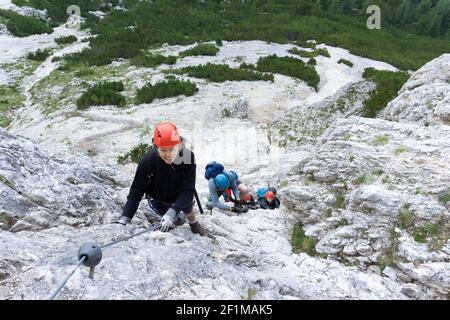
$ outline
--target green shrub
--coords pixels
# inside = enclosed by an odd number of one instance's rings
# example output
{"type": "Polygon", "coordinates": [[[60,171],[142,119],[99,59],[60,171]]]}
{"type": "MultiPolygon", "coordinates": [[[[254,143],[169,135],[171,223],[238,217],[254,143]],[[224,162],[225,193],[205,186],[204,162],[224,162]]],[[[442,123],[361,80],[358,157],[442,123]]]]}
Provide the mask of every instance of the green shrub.
{"type": "Polygon", "coordinates": [[[216,39],[215,44],[216,42],[216,46],[220,47],[223,46],[223,43],[221,39],[216,39]]]}
{"type": "Polygon", "coordinates": [[[124,107],[126,104],[126,100],[124,96],[117,92],[124,91],[124,86],[122,82],[102,82],[95,85],[82,94],[82,96],[78,99],[76,103],[79,110],[86,110],[89,106],[100,105],[115,105],[119,107],[124,107]]]}
{"type": "Polygon", "coordinates": [[[71,35],[69,36],[65,36],[57,38],[55,40],[56,43],[61,45],[64,44],[70,44],[76,42],[78,40],[76,36],[71,35]]]}
{"type": "Polygon", "coordinates": [[[330,55],[327,49],[325,48],[319,48],[314,51],[318,54],[316,55],[321,55],[326,57],[330,57],[330,55]]]}
{"type": "Polygon", "coordinates": [[[317,65],[317,60],[314,58],[312,58],[308,60],[307,64],[310,65],[314,66],[317,65]]]}
{"type": "Polygon", "coordinates": [[[142,42],[142,37],[128,29],[121,29],[119,30],[111,31],[99,36],[90,39],[90,48],[87,48],[78,53],[69,54],[64,56],[67,61],[75,63],[83,63],[91,66],[104,65],[109,64],[117,58],[130,59],[137,56],[141,53],[142,42]]]}
{"type": "Polygon", "coordinates": [[[192,48],[179,53],[180,57],[193,56],[214,56],[219,52],[219,48],[212,44],[199,44],[193,48],[192,48]]]}
{"type": "Polygon", "coordinates": [[[26,37],[31,35],[47,33],[49,34],[53,32],[53,28],[49,26],[47,22],[41,19],[33,17],[23,16],[17,13],[10,11],[0,9],[0,17],[6,18],[8,20],[6,24],[7,30],[17,37],[26,37]]]}
{"type": "Polygon", "coordinates": [[[147,153],[150,151],[150,145],[145,143],[141,143],[133,148],[128,152],[126,154],[122,155],[117,158],[117,163],[121,165],[131,162],[135,163],[139,163],[139,162],[145,155],[147,153]]]}
{"type": "Polygon", "coordinates": [[[227,118],[231,117],[231,113],[229,109],[228,108],[224,108],[222,111],[222,118],[227,118]]]}
{"type": "Polygon", "coordinates": [[[235,81],[274,81],[274,78],[272,74],[265,74],[258,72],[241,68],[231,68],[227,65],[223,64],[214,64],[208,63],[205,65],[187,67],[174,71],[179,73],[186,74],[191,77],[206,79],[214,82],[235,81]]]}
{"type": "Polygon", "coordinates": [[[363,117],[375,118],[379,111],[385,108],[388,103],[389,102],[396,97],[398,92],[406,81],[409,79],[409,75],[404,72],[381,71],[371,68],[366,68],[363,74],[363,78],[376,83],[376,89],[370,92],[370,98],[364,101],[364,108],[362,114],[363,117]]]}
{"type": "Polygon", "coordinates": [[[181,95],[190,96],[194,95],[198,90],[197,86],[193,83],[189,81],[182,81],[175,79],[169,79],[169,80],[156,83],[155,85],[151,85],[151,83],[146,84],[145,86],[137,91],[136,100],[137,104],[147,103],[151,103],[154,99],[172,97],[181,95]]]}
{"type": "Polygon", "coordinates": [[[21,7],[26,6],[30,6],[30,4],[28,0],[12,0],[11,2],[17,6],[21,7]]]}
{"type": "Polygon", "coordinates": [[[318,90],[318,85],[320,81],[320,78],[316,71],[314,67],[310,65],[306,65],[303,61],[290,57],[279,57],[275,55],[270,55],[272,56],[263,57],[259,59],[257,63],[256,70],[263,72],[268,72],[279,73],[288,76],[294,77],[303,80],[310,86],[318,90]]]}
{"type": "Polygon", "coordinates": [[[294,227],[292,234],[291,240],[292,248],[292,252],[295,253],[303,252],[309,254],[307,255],[313,256],[317,255],[315,248],[317,241],[314,239],[306,236],[303,228],[303,224],[301,223],[297,223],[294,227]]]}
{"type": "Polygon", "coordinates": [[[146,67],[151,68],[156,67],[162,64],[174,65],[177,61],[177,57],[175,56],[165,56],[158,54],[141,54],[129,60],[131,61],[129,62],[133,65],[141,67],[146,67]]]}
{"type": "Polygon", "coordinates": [[[344,64],[350,67],[353,67],[353,63],[350,61],[345,59],[341,59],[337,62],[340,64],[344,64]]]}
{"type": "Polygon", "coordinates": [[[300,57],[309,58],[314,58],[318,56],[317,52],[315,51],[308,51],[295,48],[291,48],[293,49],[288,50],[289,53],[299,55],[300,57]]]}
{"type": "Polygon", "coordinates": [[[49,49],[45,50],[42,50],[38,49],[38,50],[32,53],[28,53],[26,57],[28,59],[35,61],[45,61],[50,55],[50,51],[49,49]]]}
{"type": "Polygon", "coordinates": [[[309,42],[301,40],[297,41],[296,40],[295,44],[300,47],[307,48],[315,49],[316,47],[316,43],[314,42],[309,42]]]}
{"type": "MultiPolygon", "coordinates": [[[[7,117],[3,115],[0,115],[0,127],[6,128],[11,122],[11,120],[7,117]]],[[[0,102],[1,104],[1,100],[0,102]]]]}

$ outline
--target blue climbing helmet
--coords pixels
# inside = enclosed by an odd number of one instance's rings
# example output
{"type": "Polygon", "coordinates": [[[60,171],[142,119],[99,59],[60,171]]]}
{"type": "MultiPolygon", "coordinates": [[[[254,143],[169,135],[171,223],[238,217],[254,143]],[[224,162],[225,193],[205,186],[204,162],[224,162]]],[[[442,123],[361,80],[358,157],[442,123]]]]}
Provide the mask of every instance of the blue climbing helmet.
{"type": "Polygon", "coordinates": [[[220,173],[222,174],[218,174],[214,179],[214,181],[216,185],[219,189],[223,191],[230,187],[230,182],[226,174],[220,173]]]}

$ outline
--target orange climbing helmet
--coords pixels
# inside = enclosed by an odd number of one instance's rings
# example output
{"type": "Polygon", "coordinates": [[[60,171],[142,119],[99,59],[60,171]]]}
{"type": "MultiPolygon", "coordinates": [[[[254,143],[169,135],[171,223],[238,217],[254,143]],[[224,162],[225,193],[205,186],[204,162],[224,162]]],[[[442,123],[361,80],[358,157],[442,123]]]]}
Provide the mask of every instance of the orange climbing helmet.
{"type": "Polygon", "coordinates": [[[274,195],[275,196],[273,192],[272,191],[268,191],[265,196],[265,197],[267,200],[272,199],[270,200],[274,199],[274,195]]]}
{"type": "Polygon", "coordinates": [[[165,121],[159,123],[155,126],[154,131],[153,143],[159,148],[168,148],[173,147],[180,143],[181,139],[177,126],[172,122],[165,121]]]}

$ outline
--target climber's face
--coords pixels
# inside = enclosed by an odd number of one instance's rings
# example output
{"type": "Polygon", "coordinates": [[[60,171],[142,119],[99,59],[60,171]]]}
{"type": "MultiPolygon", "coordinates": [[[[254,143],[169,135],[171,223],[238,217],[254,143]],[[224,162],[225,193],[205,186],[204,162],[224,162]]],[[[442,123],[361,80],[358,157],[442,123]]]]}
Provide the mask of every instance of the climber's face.
{"type": "Polygon", "coordinates": [[[175,158],[176,158],[179,151],[179,145],[176,145],[178,146],[167,148],[158,148],[158,151],[159,155],[163,161],[167,164],[172,164],[175,158]]]}

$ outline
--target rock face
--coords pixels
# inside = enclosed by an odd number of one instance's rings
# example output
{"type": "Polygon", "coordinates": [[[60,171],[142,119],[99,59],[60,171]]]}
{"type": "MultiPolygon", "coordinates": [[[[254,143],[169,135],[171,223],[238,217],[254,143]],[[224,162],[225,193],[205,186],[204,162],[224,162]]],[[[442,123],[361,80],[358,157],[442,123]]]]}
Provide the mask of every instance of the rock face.
{"type": "Polygon", "coordinates": [[[450,124],[450,54],[445,54],[440,57],[433,60],[414,73],[401,89],[397,98],[390,102],[382,113],[381,117],[387,120],[402,122],[408,122],[419,123],[423,125],[450,124]]]}
{"type": "Polygon", "coordinates": [[[363,103],[369,96],[370,91],[374,89],[376,85],[368,81],[361,81],[346,85],[333,95],[319,102],[311,104],[307,103],[291,110],[277,119],[272,124],[272,128],[275,138],[280,146],[290,148],[294,146],[305,144],[315,144],[319,138],[335,119],[347,117],[351,115],[360,115],[364,106],[363,103]]]}
{"type": "Polygon", "coordinates": [[[346,263],[356,263],[365,268],[375,264],[382,268],[386,265],[394,266],[398,277],[419,283],[428,294],[449,296],[450,244],[450,217],[448,200],[450,192],[450,128],[446,126],[434,126],[426,127],[416,124],[403,124],[377,119],[351,117],[347,119],[337,119],[323,135],[313,158],[300,169],[296,178],[300,187],[281,189],[282,201],[287,209],[295,212],[305,225],[305,233],[318,241],[316,248],[317,252],[329,255],[346,263]]]}
{"type": "Polygon", "coordinates": [[[70,158],[46,153],[37,148],[34,143],[30,140],[12,135],[0,128],[0,194],[0,220],[2,229],[17,232],[25,230],[39,230],[43,228],[55,227],[62,223],[73,226],[87,226],[104,222],[108,220],[112,213],[118,212],[120,202],[114,189],[120,186],[126,185],[124,178],[118,171],[110,167],[93,164],[88,158],[74,157],[70,158]]]}
{"type": "MultiPolygon", "coordinates": [[[[65,299],[239,299],[247,297],[249,288],[255,290],[257,299],[406,299],[405,288],[391,279],[361,272],[354,267],[343,266],[337,261],[313,258],[303,253],[292,254],[290,242],[291,227],[294,223],[292,215],[278,210],[257,210],[238,217],[217,212],[197,218],[215,235],[215,240],[192,234],[187,225],[179,227],[169,233],[153,232],[103,249],[103,261],[97,266],[94,280],[88,279],[85,266],[76,272],[58,297],[65,299]]],[[[87,241],[102,245],[143,230],[148,223],[139,212],[127,227],[109,223],[120,209],[119,197],[124,200],[128,187],[114,169],[96,164],[87,158],[55,156],[39,149],[29,140],[0,131],[0,164],[2,179],[0,209],[4,223],[0,236],[2,255],[0,259],[0,299],[46,299],[74,267],[78,248],[87,241]]]]}

